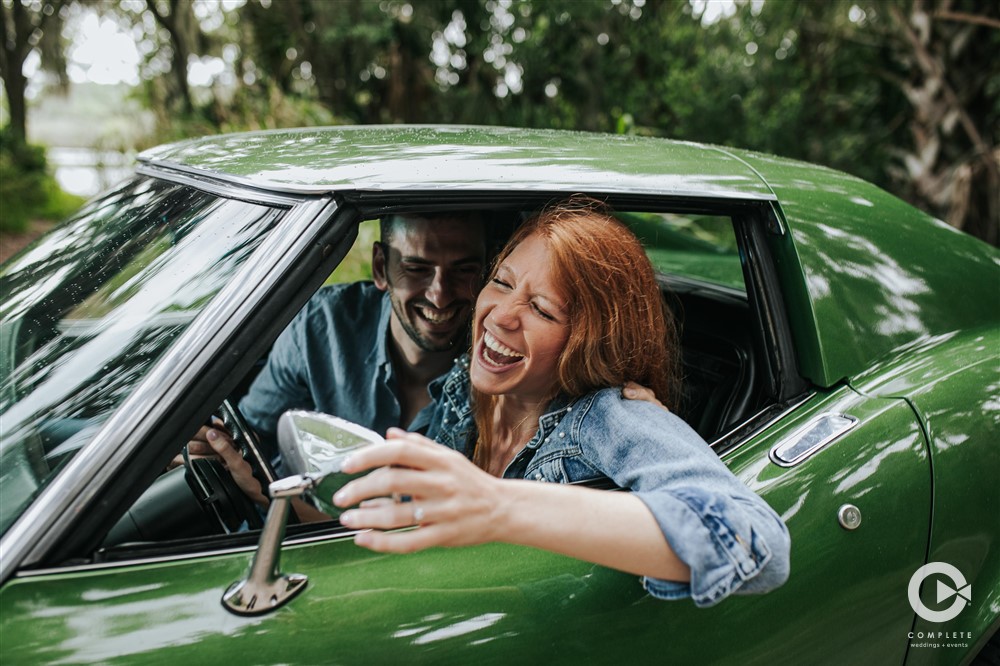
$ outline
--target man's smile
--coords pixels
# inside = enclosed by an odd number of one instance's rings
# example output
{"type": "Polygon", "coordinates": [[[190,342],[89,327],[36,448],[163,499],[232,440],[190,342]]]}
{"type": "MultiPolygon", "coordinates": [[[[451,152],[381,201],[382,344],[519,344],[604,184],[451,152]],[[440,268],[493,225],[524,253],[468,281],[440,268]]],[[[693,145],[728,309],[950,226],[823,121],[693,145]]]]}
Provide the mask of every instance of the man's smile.
{"type": "Polygon", "coordinates": [[[458,306],[454,306],[441,310],[423,305],[414,305],[414,309],[418,316],[432,324],[443,324],[451,321],[462,308],[458,306]]]}

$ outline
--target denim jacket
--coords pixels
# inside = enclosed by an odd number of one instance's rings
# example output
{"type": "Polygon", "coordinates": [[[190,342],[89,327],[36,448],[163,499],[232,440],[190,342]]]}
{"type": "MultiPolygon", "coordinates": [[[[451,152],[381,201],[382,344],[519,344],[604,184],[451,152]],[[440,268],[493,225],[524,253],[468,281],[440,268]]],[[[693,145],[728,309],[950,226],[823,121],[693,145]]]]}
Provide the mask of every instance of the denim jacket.
{"type": "MultiPolygon", "coordinates": [[[[538,432],[515,457],[503,476],[564,484],[605,478],[638,496],[651,511],[673,551],[691,568],[690,583],[643,578],[644,587],[652,596],[663,599],[692,598],[697,606],[711,606],[732,593],[761,593],[781,585],[788,577],[790,541],[787,529],[776,513],[732,474],[703,439],[676,415],[649,403],[622,398],[621,388],[608,388],[574,399],[556,397],[540,420],[538,432]]],[[[430,386],[434,404],[427,436],[470,457],[476,436],[469,394],[468,356],[459,358],[451,372],[430,386]]]]}

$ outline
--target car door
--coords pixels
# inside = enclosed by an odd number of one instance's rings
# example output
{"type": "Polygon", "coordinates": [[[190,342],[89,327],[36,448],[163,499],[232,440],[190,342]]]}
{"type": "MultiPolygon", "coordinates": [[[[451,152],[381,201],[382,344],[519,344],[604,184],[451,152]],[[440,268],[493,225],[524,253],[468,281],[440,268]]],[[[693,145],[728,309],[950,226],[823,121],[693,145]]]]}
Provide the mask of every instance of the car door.
{"type": "MultiPolygon", "coordinates": [[[[400,555],[375,554],[353,545],[350,532],[335,525],[288,535],[283,546],[280,570],[308,575],[307,587],[285,605],[257,616],[234,615],[220,601],[230,585],[245,575],[256,546],[244,536],[168,543],[152,549],[123,549],[104,561],[21,571],[0,589],[0,626],[3,662],[197,663],[247,654],[254,663],[508,663],[512,661],[610,663],[671,660],[683,663],[844,663],[902,663],[913,618],[905,597],[906,580],[924,560],[930,511],[929,466],[923,434],[904,400],[865,398],[845,386],[813,393],[771,413],[723,453],[723,459],[738,476],[772,505],[788,524],[793,543],[791,578],[782,588],[762,596],[734,596],[709,609],[697,609],[689,601],[661,602],[646,595],[637,577],[538,550],[501,544],[400,555]],[[826,414],[849,416],[855,425],[810,455],[785,466],[774,463],[772,449],[808,434],[810,423],[826,414]],[[853,530],[837,520],[845,504],[853,504],[862,519],[853,530]]],[[[81,530],[90,526],[81,515],[74,519],[81,530]]],[[[191,406],[176,418],[191,421],[191,406]]]]}
{"type": "Polygon", "coordinates": [[[770,501],[786,521],[792,534],[792,576],[784,586],[764,596],[735,596],[710,609],[696,609],[689,601],[661,602],[646,596],[637,577],[540,551],[501,544],[400,555],[374,554],[353,545],[350,533],[338,526],[316,534],[288,537],[282,551],[281,570],[308,575],[306,590],[280,608],[257,616],[240,616],[225,610],[220,599],[229,585],[243,577],[255,548],[247,543],[227,551],[196,545],[176,554],[136,555],[135,560],[21,573],[3,588],[0,598],[5,662],[149,662],[222,660],[235,653],[253,655],[254,663],[492,663],[512,660],[602,663],[669,658],[683,662],[902,663],[912,618],[905,594],[907,578],[922,564],[927,541],[929,494],[925,441],[910,411],[902,401],[866,399],[845,387],[827,395],[814,395],[724,456],[740,477],[770,501]],[[794,467],[780,467],[768,456],[772,447],[822,414],[846,414],[857,419],[857,426],[794,467]],[[843,504],[855,504],[862,518],[857,529],[845,529],[837,520],[843,504]]]}

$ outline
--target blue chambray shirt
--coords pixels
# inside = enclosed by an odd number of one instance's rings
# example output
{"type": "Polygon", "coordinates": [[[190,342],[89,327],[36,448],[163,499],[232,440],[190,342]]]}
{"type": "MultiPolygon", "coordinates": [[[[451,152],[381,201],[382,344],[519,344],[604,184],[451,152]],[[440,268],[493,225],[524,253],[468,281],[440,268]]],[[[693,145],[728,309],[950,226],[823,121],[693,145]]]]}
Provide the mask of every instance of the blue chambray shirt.
{"type": "MultiPolygon", "coordinates": [[[[241,413],[260,436],[271,457],[277,454],[276,429],[279,416],[288,409],[307,409],[336,415],[382,433],[390,426],[400,426],[401,412],[392,365],[387,346],[391,309],[389,297],[369,281],[323,287],[314,295],[277,339],[262,370],[239,405],[241,413]]],[[[420,412],[408,427],[415,430],[423,429],[432,410],[429,406],[420,412]]]]}
{"type": "MultiPolygon", "coordinates": [[[[663,599],[692,598],[696,606],[711,606],[732,593],[761,593],[779,586],[788,578],[790,542],[788,531],[778,514],[730,472],[707,443],[679,417],[650,403],[622,398],[620,387],[597,391],[576,399],[557,398],[540,419],[538,432],[505,470],[504,477],[566,483],[606,478],[637,495],[650,509],[672,549],[691,569],[690,583],[643,578],[643,585],[652,596],[663,599]]],[[[468,356],[462,356],[450,373],[430,386],[434,409],[427,436],[470,457],[475,430],[469,396],[468,356]]]]}

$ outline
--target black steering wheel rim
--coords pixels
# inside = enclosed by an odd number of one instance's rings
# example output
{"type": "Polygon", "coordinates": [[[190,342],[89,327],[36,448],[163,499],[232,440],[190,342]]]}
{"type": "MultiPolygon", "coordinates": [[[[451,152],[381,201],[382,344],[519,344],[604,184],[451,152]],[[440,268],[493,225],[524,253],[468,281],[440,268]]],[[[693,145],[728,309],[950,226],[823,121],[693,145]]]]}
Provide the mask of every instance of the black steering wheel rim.
{"type": "MultiPolygon", "coordinates": [[[[185,478],[192,492],[204,511],[217,522],[226,534],[242,530],[244,523],[248,529],[260,529],[263,525],[263,516],[261,511],[243,492],[219,459],[213,457],[199,458],[189,457],[186,445],[183,450],[185,466],[185,478]]],[[[274,472],[266,458],[262,456],[253,431],[249,428],[236,408],[226,399],[218,410],[224,426],[230,433],[245,459],[250,465],[254,475],[261,483],[264,493],[275,478],[274,472]]]]}

